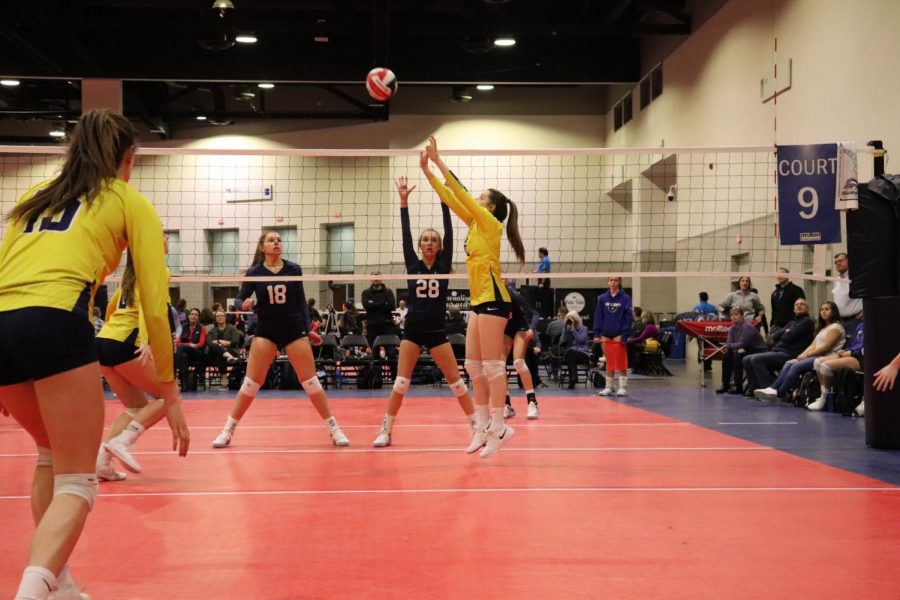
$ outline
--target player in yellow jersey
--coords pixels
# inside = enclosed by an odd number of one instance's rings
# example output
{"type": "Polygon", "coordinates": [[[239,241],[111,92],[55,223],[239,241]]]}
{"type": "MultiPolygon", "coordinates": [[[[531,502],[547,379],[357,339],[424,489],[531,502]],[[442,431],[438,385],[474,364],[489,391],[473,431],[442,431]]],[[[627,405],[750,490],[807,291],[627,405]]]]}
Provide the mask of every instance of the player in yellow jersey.
{"type": "Polygon", "coordinates": [[[525,253],[518,229],[518,213],[516,205],[503,194],[495,189],[487,189],[476,200],[449,169],[439,155],[435,138],[431,135],[420,160],[420,165],[425,176],[444,202],[470,227],[465,245],[467,257],[466,262],[472,310],[467,326],[465,367],[473,383],[476,407],[476,432],[467,451],[471,453],[484,446],[480,456],[485,458],[497,452],[502,444],[512,437],[515,431],[504,423],[503,412],[507,390],[506,365],[506,350],[504,344],[504,330],[512,312],[511,298],[502,278],[500,264],[500,248],[503,229],[502,221],[507,220],[507,235],[520,263],[524,263],[525,253]],[[429,169],[429,159],[439,169],[447,182],[447,186],[429,169]],[[490,402],[490,414],[488,410],[488,398],[490,402]]]}
{"type": "Polygon", "coordinates": [[[173,354],[167,314],[166,270],[158,215],[148,200],[128,184],[134,160],[135,131],[127,118],[109,111],[90,111],[80,118],[59,176],[30,189],[7,216],[8,224],[0,249],[0,399],[13,418],[31,435],[39,449],[32,491],[32,513],[37,525],[16,599],[46,599],[52,592],[78,598],[64,565],[77,542],[97,494],[97,480],[94,468],[103,428],[104,404],[90,308],[94,290],[117,265],[126,246],[133,256],[149,340],[173,426],[182,428],[184,421],[173,371],[173,354]]]}
{"type": "MultiPolygon", "coordinates": [[[[100,448],[95,469],[100,480],[115,481],[124,479],[126,475],[112,468],[111,459],[114,455],[130,472],[139,473],[143,470],[140,464],[131,453],[131,448],[141,435],[165,416],[165,407],[151,354],[142,342],[147,333],[140,305],[133,262],[129,253],[121,285],[110,301],[106,322],[97,336],[97,348],[102,374],[127,410],[113,422],[106,441],[100,448]],[[147,392],[155,399],[148,403],[147,392]]],[[[187,439],[187,431],[173,431],[176,440],[183,436],[187,439]]],[[[182,452],[187,453],[187,442],[181,446],[182,452]]],[[[164,234],[165,247],[168,253],[168,239],[164,234]]]]}

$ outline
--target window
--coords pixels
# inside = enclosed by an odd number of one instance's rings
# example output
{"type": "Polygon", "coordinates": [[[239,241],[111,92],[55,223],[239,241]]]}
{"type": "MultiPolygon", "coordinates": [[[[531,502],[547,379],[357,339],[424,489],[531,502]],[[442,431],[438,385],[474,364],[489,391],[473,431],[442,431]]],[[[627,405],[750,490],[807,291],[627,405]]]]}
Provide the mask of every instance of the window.
{"type": "Polygon", "coordinates": [[[663,90],[663,68],[661,63],[650,73],[651,86],[650,84],[651,92],[651,101],[660,96],[663,90]]]}
{"type": "Polygon", "coordinates": [[[614,131],[615,131],[621,128],[623,124],[623,107],[621,101],[614,106],[614,131]]]}
{"type": "Polygon", "coordinates": [[[633,116],[633,95],[630,91],[629,93],[625,95],[622,101],[623,107],[623,116],[622,121],[623,125],[631,121],[633,116]]]}
{"type": "Polygon", "coordinates": [[[651,90],[650,77],[646,77],[640,81],[640,108],[642,110],[648,106],[652,99],[651,96],[651,90]]]}
{"type": "Polygon", "coordinates": [[[224,229],[222,230],[207,230],[208,251],[210,258],[210,274],[217,275],[229,275],[237,273],[239,269],[238,260],[239,256],[238,247],[238,229],[224,229]]]}
{"type": "Polygon", "coordinates": [[[354,269],[354,229],[353,225],[336,225],[326,227],[327,231],[327,267],[329,273],[352,273],[354,269]]]}
{"type": "Polygon", "coordinates": [[[181,253],[180,232],[176,230],[167,230],[163,232],[168,238],[168,253],[166,259],[167,266],[173,275],[177,275],[181,273],[181,253]]]}

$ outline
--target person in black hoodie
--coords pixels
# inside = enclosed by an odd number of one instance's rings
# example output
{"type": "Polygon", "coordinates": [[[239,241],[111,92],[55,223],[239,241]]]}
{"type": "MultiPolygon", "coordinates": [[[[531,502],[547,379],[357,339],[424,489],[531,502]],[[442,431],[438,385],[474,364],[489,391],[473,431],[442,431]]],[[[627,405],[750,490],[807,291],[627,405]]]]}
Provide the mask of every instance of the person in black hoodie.
{"type": "Polygon", "coordinates": [[[751,355],[743,358],[743,368],[747,375],[748,384],[744,395],[749,397],[753,396],[753,392],[758,389],[769,388],[774,381],[776,369],[780,369],[786,362],[800,354],[813,340],[815,323],[810,319],[808,312],[809,308],[806,299],[800,298],[794,302],[794,318],[781,329],[775,332],[771,337],[773,345],[771,351],[751,355]]]}
{"type": "Polygon", "coordinates": [[[381,273],[375,272],[376,279],[372,280],[371,286],[362,292],[362,303],[366,313],[364,318],[366,322],[366,337],[371,347],[375,339],[378,335],[394,333],[394,325],[392,312],[396,305],[395,297],[392,291],[385,286],[381,280],[376,278],[381,273]]]}
{"type": "Polygon", "coordinates": [[[789,271],[786,267],[782,267],[777,270],[786,276],[776,278],[777,283],[774,290],[771,295],[771,318],[770,322],[771,328],[773,334],[787,325],[794,318],[793,308],[796,300],[805,298],[805,294],[804,289],[791,282],[788,276],[789,271]]]}

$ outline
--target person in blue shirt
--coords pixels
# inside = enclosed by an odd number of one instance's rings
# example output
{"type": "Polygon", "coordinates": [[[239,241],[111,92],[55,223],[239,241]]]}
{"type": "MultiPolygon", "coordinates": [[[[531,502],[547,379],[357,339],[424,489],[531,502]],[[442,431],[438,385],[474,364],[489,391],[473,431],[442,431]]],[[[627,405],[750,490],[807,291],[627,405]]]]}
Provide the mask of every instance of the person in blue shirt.
{"type": "Polygon", "coordinates": [[[699,292],[700,303],[695,306],[692,310],[695,314],[703,315],[712,314],[716,314],[717,310],[716,306],[708,302],[709,297],[707,292],[699,292]]]}
{"type": "Polygon", "coordinates": [[[615,393],[619,396],[626,396],[628,361],[626,347],[626,342],[633,320],[632,313],[633,309],[631,297],[621,287],[621,277],[608,277],[609,290],[597,298],[593,323],[595,342],[601,345],[606,359],[606,385],[598,394],[606,396],[615,393]],[[620,373],[617,391],[612,388],[616,371],[620,373]]]}
{"type": "MultiPolygon", "coordinates": [[[[547,248],[542,247],[538,249],[538,255],[540,260],[536,270],[537,273],[551,273],[551,265],[547,248]]],[[[550,288],[550,282],[549,278],[545,278],[537,277],[537,286],[540,288],[550,288]]]]}

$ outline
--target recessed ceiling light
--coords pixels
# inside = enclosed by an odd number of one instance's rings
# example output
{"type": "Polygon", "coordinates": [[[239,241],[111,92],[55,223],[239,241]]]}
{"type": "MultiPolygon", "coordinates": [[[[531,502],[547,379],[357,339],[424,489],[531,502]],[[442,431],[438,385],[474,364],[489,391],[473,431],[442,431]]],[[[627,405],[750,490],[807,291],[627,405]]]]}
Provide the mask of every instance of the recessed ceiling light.
{"type": "Polygon", "coordinates": [[[1,80],[0,81],[0,85],[8,87],[13,87],[21,85],[19,80],[9,79],[3,79],[1,80]]]}
{"type": "Polygon", "coordinates": [[[49,136],[56,138],[61,138],[65,137],[66,134],[64,130],[60,129],[54,129],[49,132],[49,136]]]}
{"type": "Polygon", "coordinates": [[[235,37],[235,41],[242,44],[253,44],[257,43],[258,39],[255,35],[249,34],[240,34],[235,37]]]}
{"type": "Polygon", "coordinates": [[[260,83],[259,82],[258,87],[264,89],[271,89],[275,87],[275,84],[271,83],[260,83]]]}
{"type": "Polygon", "coordinates": [[[198,115],[194,118],[199,121],[206,121],[208,116],[200,114],[202,115],[198,115]]]}
{"type": "Polygon", "coordinates": [[[479,91],[490,91],[494,89],[494,85],[490,84],[480,84],[476,86],[479,91]]]}
{"type": "Polygon", "coordinates": [[[511,37],[500,37],[494,40],[494,45],[500,47],[510,47],[516,45],[516,40],[511,37]]]}

